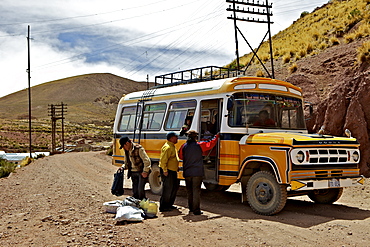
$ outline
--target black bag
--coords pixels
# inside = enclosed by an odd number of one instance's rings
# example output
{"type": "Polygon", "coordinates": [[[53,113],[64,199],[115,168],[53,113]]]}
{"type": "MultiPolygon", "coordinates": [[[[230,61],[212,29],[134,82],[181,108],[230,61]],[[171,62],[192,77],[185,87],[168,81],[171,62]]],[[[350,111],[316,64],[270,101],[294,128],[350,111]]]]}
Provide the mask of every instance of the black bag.
{"type": "Polygon", "coordinates": [[[124,179],[124,173],[123,169],[119,169],[114,175],[114,180],[112,185],[111,192],[112,194],[118,196],[122,196],[124,193],[123,185],[124,179]]]}

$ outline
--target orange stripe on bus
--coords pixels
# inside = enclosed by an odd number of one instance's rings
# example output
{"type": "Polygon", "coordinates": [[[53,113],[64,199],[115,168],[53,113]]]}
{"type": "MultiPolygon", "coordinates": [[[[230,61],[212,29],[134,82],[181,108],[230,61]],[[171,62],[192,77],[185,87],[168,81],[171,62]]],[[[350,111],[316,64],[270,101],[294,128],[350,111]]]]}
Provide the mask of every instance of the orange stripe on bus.
{"type": "Polygon", "coordinates": [[[232,158],[239,159],[239,155],[225,154],[220,154],[220,158],[232,158]]]}

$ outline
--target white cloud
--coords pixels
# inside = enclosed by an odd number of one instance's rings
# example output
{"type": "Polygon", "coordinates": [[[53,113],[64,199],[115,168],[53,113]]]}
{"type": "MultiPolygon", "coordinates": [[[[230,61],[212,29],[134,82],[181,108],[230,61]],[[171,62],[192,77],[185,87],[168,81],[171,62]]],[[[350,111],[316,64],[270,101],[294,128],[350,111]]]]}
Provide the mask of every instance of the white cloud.
{"type": "MultiPolygon", "coordinates": [[[[134,80],[145,80],[148,73],[153,80],[155,75],[186,69],[210,65],[223,66],[235,59],[235,51],[233,22],[226,17],[231,14],[225,10],[229,5],[223,0],[218,1],[212,0],[144,0],[140,1],[96,0],[57,0],[53,1],[39,0],[3,0],[2,4],[4,11],[0,17],[0,75],[2,88],[0,97],[25,88],[28,84],[27,73],[27,25],[31,24],[31,86],[67,77],[89,73],[111,73],[134,80]]],[[[276,33],[290,25],[304,11],[310,11],[328,1],[325,0],[304,1],[298,0],[275,0],[272,30],[276,33]]],[[[257,46],[267,31],[267,27],[260,24],[238,23],[253,47],[257,46]]],[[[239,37],[240,55],[251,52],[244,41],[239,37]]]]}

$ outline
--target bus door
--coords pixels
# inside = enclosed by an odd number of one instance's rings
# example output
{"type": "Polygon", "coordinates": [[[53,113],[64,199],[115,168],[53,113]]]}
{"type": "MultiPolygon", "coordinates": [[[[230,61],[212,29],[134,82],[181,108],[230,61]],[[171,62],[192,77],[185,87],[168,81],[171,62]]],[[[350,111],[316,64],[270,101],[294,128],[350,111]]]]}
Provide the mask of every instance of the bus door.
{"type": "MultiPolygon", "coordinates": [[[[221,114],[218,113],[222,110],[221,106],[222,102],[221,99],[210,99],[201,101],[201,105],[200,130],[199,135],[200,141],[206,141],[212,139],[220,130],[221,114]]],[[[203,181],[205,185],[210,184],[218,185],[218,168],[219,158],[218,160],[219,141],[216,146],[211,150],[203,153],[203,159],[204,163],[205,177],[203,181]]]]}

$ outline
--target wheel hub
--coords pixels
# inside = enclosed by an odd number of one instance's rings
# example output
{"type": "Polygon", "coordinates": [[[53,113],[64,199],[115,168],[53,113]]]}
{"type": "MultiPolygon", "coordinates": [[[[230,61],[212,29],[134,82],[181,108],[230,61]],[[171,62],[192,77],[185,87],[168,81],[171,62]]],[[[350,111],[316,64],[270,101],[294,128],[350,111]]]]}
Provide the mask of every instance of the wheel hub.
{"type": "Polygon", "coordinates": [[[256,186],[255,193],[256,197],[259,202],[263,204],[266,204],[271,201],[272,197],[273,197],[273,193],[271,187],[266,183],[261,182],[256,186]]]}

